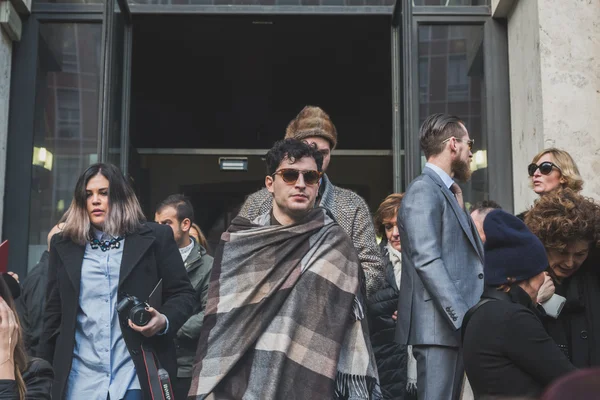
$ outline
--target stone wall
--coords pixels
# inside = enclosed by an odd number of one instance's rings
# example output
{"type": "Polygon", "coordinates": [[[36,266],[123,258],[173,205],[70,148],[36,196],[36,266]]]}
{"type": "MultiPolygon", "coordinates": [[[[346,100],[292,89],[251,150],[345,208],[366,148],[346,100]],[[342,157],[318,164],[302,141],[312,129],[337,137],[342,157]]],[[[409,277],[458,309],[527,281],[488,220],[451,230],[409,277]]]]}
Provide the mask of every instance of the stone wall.
{"type": "Polygon", "coordinates": [[[575,159],[585,182],[583,194],[600,199],[600,176],[597,172],[600,167],[600,0],[521,0],[515,1],[508,16],[508,27],[513,164],[514,197],[515,211],[519,212],[532,204],[536,197],[530,188],[526,168],[534,155],[544,148],[557,147],[568,151],[575,159]]]}
{"type": "Polygon", "coordinates": [[[6,167],[6,154],[8,130],[9,101],[10,93],[11,68],[12,56],[12,41],[1,28],[0,31],[0,237],[2,237],[2,229],[4,197],[4,187],[6,167]]]}
{"type": "Polygon", "coordinates": [[[524,210],[526,206],[532,203],[535,195],[529,187],[526,169],[532,158],[543,146],[543,104],[541,82],[541,69],[539,53],[539,28],[537,8],[537,0],[517,1],[512,11],[509,15],[508,25],[509,65],[512,141],[513,180],[514,190],[514,212],[518,213],[524,210]]]}
{"type": "Polygon", "coordinates": [[[540,49],[544,118],[544,146],[566,149],[575,159],[584,180],[583,194],[600,199],[600,120],[600,0],[539,0],[540,36],[540,49]]]}

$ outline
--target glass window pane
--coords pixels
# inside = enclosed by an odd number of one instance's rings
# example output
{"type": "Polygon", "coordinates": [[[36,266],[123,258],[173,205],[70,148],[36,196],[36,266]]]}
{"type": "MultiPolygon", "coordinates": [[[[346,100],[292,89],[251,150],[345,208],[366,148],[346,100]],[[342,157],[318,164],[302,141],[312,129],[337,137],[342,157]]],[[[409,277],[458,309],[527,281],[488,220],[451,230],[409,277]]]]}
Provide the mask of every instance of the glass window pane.
{"type": "Polygon", "coordinates": [[[418,6],[476,6],[487,5],[489,4],[489,0],[413,0],[413,5],[418,6]]]}
{"type": "Polygon", "coordinates": [[[104,0],[33,0],[34,3],[59,3],[63,4],[67,3],[78,4],[100,4],[104,3],[104,0]]]}
{"type": "Polygon", "coordinates": [[[75,23],[65,24],[54,23],[41,25],[38,53],[39,64],[37,78],[32,184],[30,211],[29,246],[28,269],[36,264],[41,254],[47,247],[47,233],[58,221],[71,202],[74,187],[79,174],[97,158],[98,128],[98,108],[100,69],[101,24],[85,24],[75,23]]]}
{"type": "Polygon", "coordinates": [[[487,137],[483,120],[485,93],[483,69],[483,26],[463,25],[420,25],[419,30],[419,110],[420,124],[432,113],[447,113],[456,115],[464,121],[471,138],[475,140],[471,168],[474,172],[470,181],[462,187],[466,200],[472,203],[489,198],[489,189],[487,167],[487,137]]]}
{"type": "Polygon", "coordinates": [[[218,5],[269,6],[382,6],[393,7],[396,0],[128,0],[130,4],[174,5],[218,5]]]}

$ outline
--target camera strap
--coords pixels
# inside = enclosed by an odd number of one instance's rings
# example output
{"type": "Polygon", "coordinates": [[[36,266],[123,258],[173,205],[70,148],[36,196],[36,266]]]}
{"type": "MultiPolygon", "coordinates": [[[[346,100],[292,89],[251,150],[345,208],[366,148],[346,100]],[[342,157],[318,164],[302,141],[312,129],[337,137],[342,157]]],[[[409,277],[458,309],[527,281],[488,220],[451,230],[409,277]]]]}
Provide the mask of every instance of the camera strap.
{"type": "Polygon", "coordinates": [[[151,400],[173,400],[173,393],[170,380],[167,372],[163,369],[161,367],[157,357],[152,349],[143,343],[141,348],[150,390],[151,400]]]}

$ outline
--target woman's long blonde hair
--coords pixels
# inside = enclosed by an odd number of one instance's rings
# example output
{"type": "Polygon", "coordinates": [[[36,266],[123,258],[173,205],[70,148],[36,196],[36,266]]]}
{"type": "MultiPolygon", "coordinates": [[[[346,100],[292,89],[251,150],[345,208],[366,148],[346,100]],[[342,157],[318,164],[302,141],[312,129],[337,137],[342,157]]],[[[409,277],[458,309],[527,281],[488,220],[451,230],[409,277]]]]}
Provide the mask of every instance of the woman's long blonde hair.
{"type": "Polygon", "coordinates": [[[123,236],[135,232],[145,220],[140,204],[131,186],[118,168],[111,164],[97,163],[89,167],[79,178],[75,187],[73,199],[70,206],[64,215],[60,222],[64,223],[62,235],[69,238],[76,243],[82,245],[91,237],[91,225],[87,208],[86,186],[90,179],[100,174],[108,180],[109,184],[108,194],[109,200],[109,208],[102,231],[112,236],[123,236]]]}
{"type": "Polygon", "coordinates": [[[24,346],[21,326],[12,296],[11,292],[3,278],[4,277],[0,277],[0,296],[7,304],[11,310],[13,312],[18,325],[18,337],[14,352],[14,369],[15,381],[17,385],[20,400],[25,400],[26,390],[23,374],[27,368],[28,362],[28,358],[24,346]]]}

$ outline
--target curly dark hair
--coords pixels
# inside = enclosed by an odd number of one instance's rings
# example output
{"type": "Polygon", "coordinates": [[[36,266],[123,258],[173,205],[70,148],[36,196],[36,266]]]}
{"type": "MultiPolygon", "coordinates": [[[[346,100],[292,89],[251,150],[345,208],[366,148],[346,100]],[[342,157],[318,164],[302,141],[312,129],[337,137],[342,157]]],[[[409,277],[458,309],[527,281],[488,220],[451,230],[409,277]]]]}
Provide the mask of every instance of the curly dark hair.
{"type": "Polygon", "coordinates": [[[318,171],[322,173],[323,155],[313,146],[309,145],[302,141],[294,139],[285,139],[276,142],[266,155],[267,170],[269,175],[271,175],[275,173],[283,160],[287,158],[292,162],[295,162],[292,160],[299,160],[304,157],[310,157],[314,159],[316,163],[318,171]]]}
{"type": "Polygon", "coordinates": [[[600,206],[593,199],[585,197],[570,189],[566,188],[542,196],[535,202],[533,207],[526,213],[524,221],[529,228],[542,242],[546,249],[564,250],[568,243],[577,240],[589,241],[593,246],[600,247],[600,206]]]}

